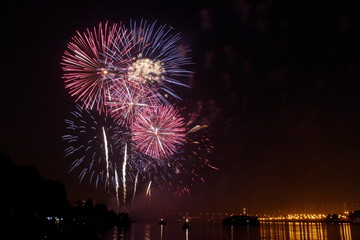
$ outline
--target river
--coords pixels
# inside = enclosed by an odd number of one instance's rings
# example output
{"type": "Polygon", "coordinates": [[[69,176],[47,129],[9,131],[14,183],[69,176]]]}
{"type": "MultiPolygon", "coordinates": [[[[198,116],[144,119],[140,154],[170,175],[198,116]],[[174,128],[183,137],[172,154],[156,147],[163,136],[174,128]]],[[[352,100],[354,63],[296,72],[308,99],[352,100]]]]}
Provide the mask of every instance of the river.
{"type": "Polygon", "coordinates": [[[355,225],[348,223],[329,224],[317,222],[261,222],[260,226],[241,227],[239,226],[224,226],[218,221],[203,221],[205,220],[191,222],[190,229],[183,229],[180,220],[168,221],[166,225],[160,225],[156,223],[137,222],[132,224],[131,228],[123,228],[115,227],[107,231],[98,233],[98,237],[103,240],[193,240],[360,240],[360,225],[355,225]]]}

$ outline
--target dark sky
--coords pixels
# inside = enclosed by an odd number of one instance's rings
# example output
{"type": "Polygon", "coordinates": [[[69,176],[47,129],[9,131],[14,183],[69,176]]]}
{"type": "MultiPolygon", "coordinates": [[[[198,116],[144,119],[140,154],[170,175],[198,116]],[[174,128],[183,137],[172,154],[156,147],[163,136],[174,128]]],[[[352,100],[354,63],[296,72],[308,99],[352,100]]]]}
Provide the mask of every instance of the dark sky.
{"type": "Polygon", "coordinates": [[[191,208],[212,210],[265,209],[300,208],[308,204],[360,202],[359,180],[360,158],[360,97],[360,38],[359,3],[336,3],[324,5],[303,2],[289,4],[290,1],[228,1],[108,1],[72,3],[68,1],[33,1],[22,4],[15,2],[2,9],[1,20],[1,55],[2,59],[1,90],[0,150],[8,152],[13,162],[23,165],[35,165],[44,177],[64,181],[70,200],[90,197],[106,201],[106,194],[85,183],[79,183],[75,174],[68,174],[69,162],[63,158],[64,146],[60,138],[64,133],[64,120],[73,108],[72,99],[64,88],[60,63],[62,54],[75,31],[95,26],[101,21],[128,22],[130,18],[136,20],[145,19],[171,25],[182,34],[182,40],[192,49],[191,56],[194,63],[191,68],[195,73],[188,101],[203,103],[204,115],[211,124],[215,150],[212,161],[221,171],[204,171],[206,183],[195,186],[190,197],[177,198],[176,207],[183,209],[191,208]]]}

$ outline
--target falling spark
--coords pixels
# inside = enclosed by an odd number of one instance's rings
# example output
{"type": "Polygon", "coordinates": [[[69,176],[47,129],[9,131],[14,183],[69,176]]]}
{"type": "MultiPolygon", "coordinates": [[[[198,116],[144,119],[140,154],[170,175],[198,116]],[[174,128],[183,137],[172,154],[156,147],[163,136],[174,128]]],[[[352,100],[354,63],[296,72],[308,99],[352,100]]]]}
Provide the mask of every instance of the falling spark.
{"type": "Polygon", "coordinates": [[[146,195],[147,196],[151,196],[151,188],[150,190],[151,185],[151,181],[150,181],[147,188],[146,195]]]}
{"type": "Polygon", "coordinates": [[[116,189],[115,188],[116,192],[116,197],[117,203],[118,209],[120,205],[119,200],[119,188],[118,175],[116,169],[115,171],[115,175],[116,189]]]}
{"type": "Polygon", "coordinates": [[[109,166],[108,151],[108,145],[105,131],[104,127],[102,127],[104,140],[105,153],[106,167],[107,172],[106,175],[106,181],[109,188],[109,166]]]}
{"type": "Polygon", "coordinates": [[[123,182],[123,199],[124,205],[125,207],[126,197],[126,171],[127,155],[127,143],[125,144],[124,159],[122,168],[123,182]]]}
{"type": "Polygon", "coordinates": [[[159,226],[161,227],[161,231],[160,238],[162,240],[163,238],[163,225],[159,226]]]}
{"type": "Polygon", "coordinates": [[[208,125],[197,125],[195,126],[188,131],[187,133],[190,134],[188,133],[193,133],[199,131],[200,130],[208,127],[208,125]]]}
{"type": "Polygon", "coordinates": [[[135,197],[137,186],[138,176],[139,172],[137,172],[134,183],[134,189],[133,193],[132,204],[133,204],[135,197]]]}

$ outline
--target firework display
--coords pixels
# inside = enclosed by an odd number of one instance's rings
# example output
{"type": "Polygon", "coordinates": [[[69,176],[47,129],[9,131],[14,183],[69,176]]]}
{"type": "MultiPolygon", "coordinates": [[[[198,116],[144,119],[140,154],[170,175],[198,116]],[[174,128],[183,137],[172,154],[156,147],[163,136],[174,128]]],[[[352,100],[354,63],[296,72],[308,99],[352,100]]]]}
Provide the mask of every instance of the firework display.
{"type": "Polygon", "coordinates": [[[126,132],[122,131],[121,128],[114,124],[110,118],[104,117],[93,111],[81,108],[78,104],[75,110],[71,112],[71,117],[65,120],[66,126],[66,133],[62,138],[68,145],[65,150],[65,157],[70,157],[74,159],[70,167],[70,172],[75,171],[76,167],[80,169],[79,178],[81,182],[86,177],[88,177],[90,183],[95,183],[96,187],[102,182],[106,188],[114,184],[114,172],[117,168],[116,165],[117,163],[113,161],[109,161],[109,159],[119,158],[118,149],[124,141],[126,143],[126,132]]]}
{"type": "Polygon", "coordinates": [[[188,87],[186,81],[190,77],[191,71],[185,70],[185,66],[191,64],[187,48],[182,45],[180,35],[171,27],[142,20],[138,23],[131,20],[129,28],[122,24],[101,23],[92,29],[87,29],[84,33],[77,32],[64,53],[61,64],[64,72],[65,87],[71,96],[75,98],[76,110],[71,113],[71,117],[65,120],[67,133],[62,138],[67,144],[64,157],[73,159],[69,172],[77,171],[80,181],[86,178],[97,187],[101,184],[107,191],[115,195],[118,203],[123,199],[123,205],[133,201],[140,186],[146,189],[146,194],[151,195],[151,185],[183,195],[197,180],[205,181],[198,170],[205,167],[216,169],[208,158],[214,148],[205,133],[209,125],[198,122],[198,113],[186,114],[186,109],[180,111],[175,104],[182,99],[176,92],[177,87],[188,87]]]}
{"type": "MultiPolygon", "coordinates": [[[[64,76],[66,87],[71,95],[76,97],[76,102],[82,102],[82,106],[87,109],[98,109],[100,113],[106,111],[105,103],[109,92],[109,88],[117,78],[121,77],[121,70],[113,68],[109,54],[114,47],[113,43],[126,38],[125,34],[118,34],[121,24],[116,24],[110,25],[100,23],[97,29],[95,26],[92,31],[89,29],[83,33],[77,32],[77,35],[73,37],[71,42],[68,44],[68,48],[65,52],[61,63],[64,71],[64,76]]],[[[122,48],[123,53],[117,52],[117,54],[124,54],[130,47],[122,48]]]]}
{"type": "Polygon", "coordinates": [[[106,104],[111,116],[117,121],[117,123],[124,126],[132,124],[135,116],[144,112],[160,106],[160,102],[158,98],[153,94],[155,90],[151,88],[143,88],[134,85],[127,82],[122,82],[116,81],[113,85],[110,90],[109,98],[106,104]]]}
{"type": "Polygon", "coordinates": [[[183,81],[190,77],[191,72],[183,68],[191,63],[189,58],[185,56],[190,50],[179,42],[181,38],[179,34],[174,32],[172,27],[165,25],[158,25],[157,22],[149,23],[142,19],[139,24],[135,21],[131,21],[129,30],[122,28],[120,34],[124,37],[115,42],[114,50],[107,55],[112,61],[115,68],[126,68],[127,81],[145,87],[150,87],[158,89],[158,91],[154,91],[165,103],[169,103],[166,99],[170,96],[181,99],[172,88],[174,86],[189,86],[183,81]]]}
{"type": "Polygon", "coordinates": [[[141,152],[152,157],[160,159],[173,155],[178,147],[185,142],[185,131],[184,120],[179,116],[178,111],[170,105],[168,106],[162,106],[154,109],[137,115],[132,126],[132,139],[141,152]]]}

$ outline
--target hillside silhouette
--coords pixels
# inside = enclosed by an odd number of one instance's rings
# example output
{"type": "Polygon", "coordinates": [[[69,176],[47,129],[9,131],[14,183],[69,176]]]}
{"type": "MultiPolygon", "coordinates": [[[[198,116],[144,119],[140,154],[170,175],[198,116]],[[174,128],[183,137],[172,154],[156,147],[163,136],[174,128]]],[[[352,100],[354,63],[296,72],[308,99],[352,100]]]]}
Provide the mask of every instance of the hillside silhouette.
{"type": "Polygon", "coordinates": [[[72,204],[68,200],[64,184],[56,180],[52,180],[43,178],[35,166],[22,166],[12,163],[9,155],[4,152],[0,152],[0,187],[1,191],[0,206],[0,227],[4,230],[4,234],[10,236],[10,238],[43,239],[98,239],[96,236],[96,231],[100,231],[116,225],[118,226],[127,227],[132,223],[127,213],[116,214],[113,210],[109,210],[105,204],[101,203],[94,204],[92,199],[82,200],[72,204]]]}

